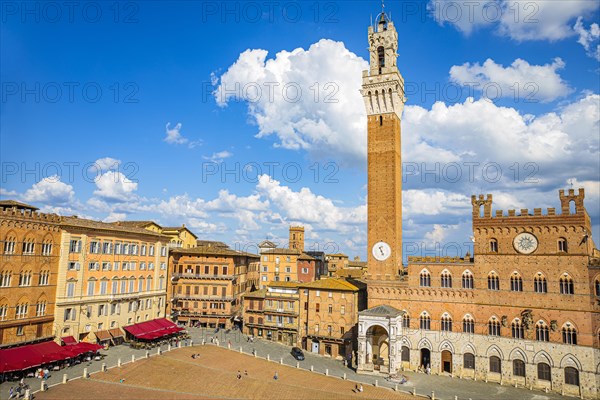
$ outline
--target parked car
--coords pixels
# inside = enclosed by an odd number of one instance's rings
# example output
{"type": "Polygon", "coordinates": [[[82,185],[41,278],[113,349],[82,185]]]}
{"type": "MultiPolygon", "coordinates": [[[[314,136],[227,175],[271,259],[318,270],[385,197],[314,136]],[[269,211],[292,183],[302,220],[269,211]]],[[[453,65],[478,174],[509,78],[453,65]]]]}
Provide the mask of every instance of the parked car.
{"type": "Polygon", "coordinates": [[[291,351],[291,355],[297,360],[299,361],[303,361],[305,358],[303,352],[300,348],[296,347],[293,347],[291,351]]]}

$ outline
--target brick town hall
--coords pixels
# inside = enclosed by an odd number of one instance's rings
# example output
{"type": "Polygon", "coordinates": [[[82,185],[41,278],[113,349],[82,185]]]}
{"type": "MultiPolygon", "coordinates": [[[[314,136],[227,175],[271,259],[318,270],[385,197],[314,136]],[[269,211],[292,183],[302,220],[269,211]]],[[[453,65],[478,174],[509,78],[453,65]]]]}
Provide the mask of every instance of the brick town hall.
{"type": "Polygon", "coordinates": [[[398,35],[393,22],[382,12],[368,31],[371,70],[363,72],[362,92],[368,116],[368,272],[368,309],[359,313],[358,332],[358,370],[362,373],[391,373],[406,369],[431,368],[431,372],[534,388],[595,399],[600,391],[600,255],[591,238],[591,222],[584,206],[584,189],[559,192],[561,208],[558,213],[551,207],[543,213],[540,208],[492,212],[492,195],[472,196],[474,253],[463,258],[437,257],[409,257],[407,270],[402,265],[401,119],[404,103],[404,82],[397,66],[398,35]]]}

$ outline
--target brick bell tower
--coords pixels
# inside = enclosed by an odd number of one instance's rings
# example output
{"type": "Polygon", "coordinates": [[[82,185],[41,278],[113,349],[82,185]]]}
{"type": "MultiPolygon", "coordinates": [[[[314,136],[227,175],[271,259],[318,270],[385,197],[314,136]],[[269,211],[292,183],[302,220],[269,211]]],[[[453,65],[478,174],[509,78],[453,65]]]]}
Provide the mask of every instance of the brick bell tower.
{"type": "Polygon", "coordinates": [[[367,279],[374,281],[392,281],[400,279],[402,267],[402,192],[401,161],[401,117],[405,101],[404,81],[397,67],[398,35],[393,23],[382,9],[376,20],[375,25],[369,27],[368,32],[370,59],[370,70],[363,72],[362,94],[368,116],[368,266],[367,279]]]}

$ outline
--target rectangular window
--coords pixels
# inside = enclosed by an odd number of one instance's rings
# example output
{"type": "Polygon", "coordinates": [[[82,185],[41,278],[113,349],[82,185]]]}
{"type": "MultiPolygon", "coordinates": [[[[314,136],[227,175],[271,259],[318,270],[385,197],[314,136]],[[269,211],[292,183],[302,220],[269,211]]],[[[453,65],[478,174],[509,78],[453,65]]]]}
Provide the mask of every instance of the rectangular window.
{"type": "Polygon", "coordinates": [[[114,250],[114,254],[116,255],[120,255],[121,253],[122,244],[120,242],[116,242],[114,250]]]}
{"type": "Polygon", "coordinates": [[[95,281],[89,281],[88,284],[87,295],[89,296],[93,296],[94,294],[95,285],[95,281]]]}
{"type": "Polygon", "coordinates": [[[73,239],[70,241],[70,245],[69,249],[70,253],[79,253],[81,249],[81,240],[75,239],[73,239]]]}
{"type": "Polygon", "coordinates": [[[149,249],[149,254],[150,256],[154,256],[155,250],[155,246],[153,245],[151,245],[149,249]]]}
{"type": "Polygon", "coordinates": [[[152,262],[151,261],[148,265],[148,270],[154,270],[154,263],[152,262]]]}
{"type": "Polygon", "coordinates": [[[341,305],[343,306],[340,306],[340,314],[343,315],[345,314],[345,306],[341,305]]]}
{"type": "Polygon", "coordinates": [[[100,293],[101,295],[105,295],[107,291],[107,281],[101,281],[100,284],[100,293]]]}
{"type": "Polygon", "coordinates": [[[111,292],[114,296],[114,294],[118,294],[118,290],[119,282],[117,281],[113,281],[112,284],[112,292],[111,292]]]}
{"type": "Polygon", "coordinates": [[[100,243],[96,241],[92,241],[91,243],[90,241],[90,253],[93,254],[98,254],[100,250],[100,243]]]}
{"type": "Polygon", "coordinates": [[[114,271],[118,271],[120,268],[120,262],[114,262],[114,271]]]}
{"type": "Polygon", "coordinates": [[[70,282],[66,284],[68,285],[67,286],[66,297],[72,297],[74,296],[75,284],[74,282],[70,282]]]}
{"type": "Polygon", "coordinates": [[[103,245],[102,253],[105,254],[111,254],[112,250],[112,243],[110,242],[103,242],[102,247],[103,245]]]}
{"type": "Polygon", "coordinates": [[[147,247],[146,244],[143,244],[141,247],[141,254],[142,256],[146,256],[147,251],[147,247]]]}

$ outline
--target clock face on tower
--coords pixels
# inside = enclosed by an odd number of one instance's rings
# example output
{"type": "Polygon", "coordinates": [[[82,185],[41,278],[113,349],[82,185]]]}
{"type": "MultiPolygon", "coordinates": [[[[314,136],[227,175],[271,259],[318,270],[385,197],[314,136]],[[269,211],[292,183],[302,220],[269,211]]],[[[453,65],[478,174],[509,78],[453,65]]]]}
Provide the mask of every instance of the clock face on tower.
{"type": "Polygon", "coordinates": [[[374,244],[372,249],[372,253],[374,258],[379,261],[384,261],[391,256],[391,249],[389,245],[385,242],[381,241],[374,244]]]}
{"type": "Polygon", "coordinates": [[[521,233],[516,236],[513,240],[513,245],[517,252],[524,254],[531,254],[537,249],[538,245],[538,241],[536,237],[530,233],[524,232],[526,233],[521,233]]]}

